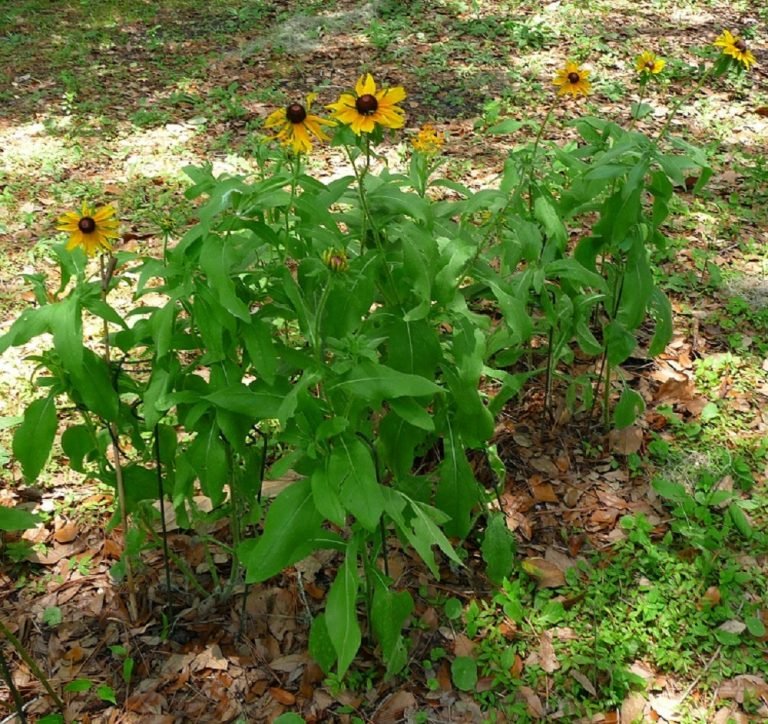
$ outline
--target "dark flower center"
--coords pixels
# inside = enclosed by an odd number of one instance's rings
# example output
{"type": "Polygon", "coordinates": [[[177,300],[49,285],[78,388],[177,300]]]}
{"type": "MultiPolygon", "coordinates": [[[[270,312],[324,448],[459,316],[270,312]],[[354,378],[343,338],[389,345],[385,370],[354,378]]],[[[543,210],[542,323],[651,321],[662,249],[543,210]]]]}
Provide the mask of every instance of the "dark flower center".
{"type": "Polygon", "coordinates": [[[305,109],[301,104],[293,103],[286,108],[286,116],[289,121],[294,124],[302,123],[307,118],[307,113],[305,109]]]}
{"type": "Polygon", "coordinates": [[[570,72],[568,75],[568,81],[573,84],[575,84],[579,82],[581,78],[580,79],[580,74],[576,72],[570,72]]]}
{"type": "Polygon", "coordinates": [[[356,103],[356,108],[359,113],[363,115],[370,115],[376,112],[378,108],[378,102],[375,96],[371,94],[366,94],[357,98],[356,103]]]}
{"type": "Polygon", "coordinates": [[[647,68],[652,71],[654,70],[655,66],[655,61],[651,60],[650,60],[646,62],[646,68],[647,68]]]}
{"type": "Polygon", "coordinates": [[[96,222],[92,217],[86,216],[81,218],[78,222],[78,227],[81,232],[86,234],[93,233],[96,229],[96,222]]]}
{"type": "Polygon", "coordinates": [[[743,53],[747,50],[747,45],[743,39],[739,38],[734,42],[734,47],[743,53]]]}

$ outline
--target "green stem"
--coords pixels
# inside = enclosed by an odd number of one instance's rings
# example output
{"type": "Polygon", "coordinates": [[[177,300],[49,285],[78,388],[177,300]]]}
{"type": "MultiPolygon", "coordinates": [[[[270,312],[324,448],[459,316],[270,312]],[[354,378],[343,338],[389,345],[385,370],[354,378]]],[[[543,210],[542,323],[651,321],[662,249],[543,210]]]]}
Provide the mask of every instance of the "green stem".
{"type": "MultiPolygon", "coordinates": [[[[124,530],[124,538],[128,533],[128,517],[126,496],[122,465],[120,457],[119,436],[117,425],[113,422],[107,422],[106,424],[111,441],[119,512],[124,530]]],[[[131,621],[135,622],[138,618],[138,607],[136,599],[136,592],[131,559],[125,552],[123,556],[125,565],[126,582],[128,593],[128,609],[131,621]]],[[[100,261],[102,299],[106,304],[111,279],[116,263],[114,256],[109,255],[109,264],[105,263],[105,255],[101,254],[100,261]]],[[[103,340],[103,358],[108,368],[111,366],[111,352],[108,323],[105,318],[102,329],[103,340]]],[[[119,392],[115,383],[115,394],[119,397],[119,392]]]]}
{"type": "Polygon", "coordinates": [[[165,501],[164,482],[162,468],[160,443],[159,434],[159,425],[156,424],[154,430],[155,443],[154,448],[159,501],[160,505],[160,515],[162,534],[162,541],[167,594],[170,599],[171,589],[171,578],[168,539],[168,534],[165,510],[165,501]]]}
{"type": "Polygon", "coordinates": [[[695,86],[674,105],[661,129],[654,140],[654,146],[657,146],[659,142],[663,139],[669,127],[671,122],[681,107],[697,92],[698,92],[715,69],[715,63],[705,71],[695,86]]]}
{"type": "Polygon", "coordinates": [[[11,693],[17,715],[21,724],[26,724],[27,720],[24,710],[24,702],[15,684],[7,661],[1,649],[0,650],[0,673],[5,680],[11,693]]]}
{"type": "Polygon", "coordinates": [[[38,679],[51,697],[59,710],[64,712],[65,706],[61,699],[52,687],[48,679],[35,661],[28,653],[17,637],[9,630],[2,620],[0,620],[0,632],[10,643],[24,662],[38,679]]]}

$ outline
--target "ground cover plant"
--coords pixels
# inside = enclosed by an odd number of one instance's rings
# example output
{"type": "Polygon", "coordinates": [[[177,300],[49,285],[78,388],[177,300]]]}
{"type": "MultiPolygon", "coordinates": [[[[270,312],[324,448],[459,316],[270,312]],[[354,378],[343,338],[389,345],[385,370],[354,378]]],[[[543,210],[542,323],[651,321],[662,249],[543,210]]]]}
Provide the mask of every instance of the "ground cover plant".
{"type": "MultiPolygon", "coordinates": [[[[232,79],[207,90],[188,61],[178,77],[169,63],[151,105],[141,100],[129,123],[179,145],[150,168],[161,182],[61,178],[62,160],[96,131],[131,153],[141,137],[105,124],[65,70],[65,117],[51,116],[40,127],[59,143],[44,172],[71,208],[31,251],[23,281],[31,306],[11,300],[2,351],[25,350],[31,384],[7,421],[15,482],[1,507],[9,608],[33,601],[38,635],[4,617],[3,671],[12,710],[48,721],[122,715],[261,720],[475,720],[688,718],[692,722],[763,715],[766,695],[763,503],[765,448],[759,398],[766,391],[757,353],[765,349],[758,290],[727,267],[736,255],[694,241],[722,211],[720,162],[706,132],[684,139],[680,119],[706,90],[736,97],[756,71],[754,31],[715,27],[691,52],[697,68],[638,41],[612,80],[561,53],[549,72],[517,77],[509,92],[535,94],[538,103],[513,115],[512,95],[479,97],[510,48],[541,52],[566,31],[557,19],[505,5],[501,24],[490,7],[442,5],[419,23],[420,43],[447,37],[459,54],[477,51],[451,75],[436,44],[399,80],[403,50],[391,42],[419,9],[391,3],[326,11],[323,23],[361,28],[389,70],[336,58],[310,83],[282,62],[291,33],[319,53],[302,9],[251,4],[209,10],[228,22],[204,35],[247,48],[222,64],[266,57],[293,88],[245,91],[232,79]],[[466,160],[450,154],[445,115],[467,116],[466,160]],[[474,137],[505,149],[494,176],[477,179],[486,164],[474,137]],[[202,161],[184,166],[194,136],[203,143],[202,161]],[[197,114],[177,125],[163,101],[197,114]],[[120,196],[120,208],[98,201],[106,193],[120,196]],[[411,126],[409,107],[423,118],[420,130],[411,126]],[[104,661],[108,674],[95,674],[90,660],[104,661]],[[36,686],[49,695],[27,703],[36,686]]],[[[740,259],[762,264],[760,184],[727,205],[736,232],[740,259]]],[[[96,13],[93,24],[159,23],[143,47],[186,54],[163,14],[143,8],[151,17],[96,13]]],[[[12,155],[6,171],[15,212],[5,224],[18,230],[26,157],[12,155]]],[[[567,29],[578,60],[588,61],[603,38],[567,29]]],[[[759,162],[746,155],[744,176],[761,175],[759,162]]],[[[143,167],[128,154],[125,170],[143,167]]]]}

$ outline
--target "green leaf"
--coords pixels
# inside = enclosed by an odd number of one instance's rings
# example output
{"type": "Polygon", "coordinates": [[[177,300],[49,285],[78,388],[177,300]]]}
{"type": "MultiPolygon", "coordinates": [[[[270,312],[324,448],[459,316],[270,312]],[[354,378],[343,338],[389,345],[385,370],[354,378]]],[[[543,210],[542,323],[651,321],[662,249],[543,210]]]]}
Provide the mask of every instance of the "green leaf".
{"type": "Polygon", "coordinates": [[[648,352],[650,356],[654,357],[663,352],[666,346],[672,338],[673,330],[672,308],[669,300],[662,290],[655,287],[651,293],[649,301],[649,310],[656,324],[654,334],[649,347],[648,352]]]}
{"type": "Polygon", "coordinates": [[[232,268],[235,263],[235,256],[229,239],[222,239],[214,234],[206,238],[201,251],[199,262],[202,269],[208,276],[210,286],[221,305],[231,314],[246,322],[250,322],[250,312],[247,305],[237,296],[235,285],[231,277],[232,268]]]}
{"type": "Polygon", "coordinates": [[[45,608],[42,617],[42,622],[49,626],[54,627],[62,623],[63,617],[61,609],[56,606],[50,606],[45,608]]]}
{"type": "Polygon", "coordinates": [[[478,680],[478,673],[477,664],[475,660],[469,657],[463,656],[459,656],[451,663],[451,674],[454,685],[461,691],[470,691],[474,689],[478,680]]]}
{"type": "Polygon", "coordinates": [[[645,409],[645,402],[641,395],[633,389],[626,387],[623,391],[620,398],[615,407],[613,416],[615,429],[622,429],[628,427],[634,423],[637,418],[645,409]]]}
{"type": "Polygon", "coordinates": [[[27,407],[24,414],[24,422],[16,429],[13,439],[13,454],[20,463],[25,477],[29,482],[35,481],[45,465],[52,447],[58,422],[54,398],[52,394],[48,397],[36,400],[27,407]]]}
{"type": "Polygon", "coordinates": [[[64,452],[68,458],[70,467],[77,472],[85,473],[84,463],[85,457],[95,450],[96,444],[94,436],[90,428],[85,425],[72,425],[65,430],[61,437],[61,445],[64,452]]]}
{"type": "Polygon", "coordinates": [[[357,437],[341,436],[334,446],[329,460],[328,475],[338,486],[340,499],[345,508],[358,520],[363,527],[372,532],[377,528],[384,506],[384,499],[379,485],[373,460],[369,448],[357,437]]]}
{"type": "Polygon", "coordinates": [[[761,618],[754,616],[750,616],[745,618],[745,623],[750,634],[756,637],[761,638],[766,635],[766,628],[761,618]]]}
{"type": "Polygon", "coordinates": [[[240,555],[247,571],[246,583],[259,583],[277,574],[285,568],[302,559],[321,546],[318,541],[323,535],[322,524],[324,520],[315,507],[309,480],[302,480],[290,485],[281,492],[269,507],[264,525],[264,532],[257,540],[244,542],[240,548],[240,555]]]}
{"type": "Polygon", "coordinates": [[[336,651],[327,629],[325,614],[320,614],[314,618],[310,631],[309,642],[309,653],[325,674],[329,673],[337,659],[336,651]]]}
{"type": "Polygon", "coordinates": [[[400,398],[391,400],[390,406],[394,413],[413,426],[429,432],[433,432],[435,428],[434,421],[430,413],[415,400],[411,398],[400,398]]]}
{"type": "Polygon", "coordinates": [[[371,612],[371,622],[374,633],[381,646],[383,660],[387,666],[387,676],[391,676],[402,670],[407,663],[408,657],[407,648],[402,633],[403,626],[414,609],[414,603],[411,595],[407,591],[397,592],[392,591],[380,579],[375,579],[375,584],[371,612]]]}
{"type": "Polygon", "coordinates": [[[351,664],[361,644],[361,632],[357,616],[357,595],[360,581],[356,569],[356,551],[354,545],[350,545],[345,561],[339,569],[328,594],[325,616],[327,630],[337,655],[338,674],[342,678],[351,664]]]}
{"type": "Polygon", "coordinates": [[[741,507],[736,503],[731,503],[728,507],[728,512],[734,525],[744,538],[751,539],[753,535],[753,529],[749,520],[741,507]]]}
{"type": "Polygon", "coordinates": [[[719,415],[719,410],[716,404],[717,403],[709,402],[702,409],[700,414],[700,418],[703,422],[707,422],[717,418],[719,415]]]}
{"type": "Polygon", "coordinates": [[[555,241],[557,245],[561,250],[565,248],[568,236],[566,228],[559,217],[555,209],[545,197],[539,195],[534,202],[534,216],[542,225],[548,237],[555,241]]]}
{"type": "Polygon", "coordinates": [[[188,450],[188,458],[200,481],[201,488],[205,494],[212,499],[214,506],[220,504],[224,498],[224,487],[229,479],[229,468],[226,449],[224,444],[220,437],[220,431],[219,426],[211,422],[206,429],[198,433],[188,450]]]}
{"type": "Polygon", "coordinates": [[[82,693],[90,690],[93,685],[93,681],[83,678],[81,679],[76,679],[66,684],[63,688],[64,691],[68,693],[82,693]]]}
{"type": "Polygon", "coordinates": [[[106,685],[101,685],[97,687],[96,692],[97,695],[102,701],[106,701],[113,704],[113,705],[117,705],[116,695],[113,689],[106,685]]]}
{"type": "Polygon", "coordinates": [[[246,350],[251,363],[258,374],[269,384],[273,384],[277,373],[278,359],[270,325],[256,318],[252,318],[250,325],[242,325],[241,331],[246,350]]]}
{"type": "Polygon", "coordinates": [[[479,488],[460,442],[453,436],[453,430],[449,427],[450,433],[444,442],[445,454],[439,469],[439,477],[436,495],[436,501],[438,508],[450,516],[451,520],[445,527],[446,532],[450,535],[462,538],[469,534],[471,513],[479,498],[479,488]]]}
{"type": "Polygon", "coordinates": [[[390,398],[431,396],[442,391],[442,388],[426,378],[420,376],[399,372],[389,367],[369,361],[363,361],[350,372],[344,380],[332,386],[331,390],[343,390],[366,400],[377,401],[390,398]]]}
{"type": "Polygon", "coordinates": [[[253,390],[240,383],[237,384],[221,388],[203,398],[217,407],[246,416],[253,420],[259,420],[277,418],[286,395],[283,391],[272,390],[268,388],[253,390]]]}
{"type": "Polygon", "coordinates": [[[444,605],[444,610],[446,617],[450,620],[457,620],[461,618],[463,611],[463,606],[460,600],[456,598],[449,598],[444,605]]]}
{"type": "Polygon", "coordinates": [[[626,360],[634,351],[637,345],[637,341],[634,335],[629,332],[624,325],[617,321],[612,321],[604,328],[604,340],[607,351],[608,362],[613,366],[617,366],[626,360]]]}
{"type": "Polygon", "coordinates": [[[37,516],[32,514],[27,511],[20,508],[13,508],[4,506],[0,506],[0,531],[16,531],[34,528],[41,519],[37,516]]]}
{"type": "Polygon", "coordinates": [[[339,527],[343,527],[346,522],[346,511],[339,497],[339,490],[340,484],[337,478],[329,473],[327,464],[315,469],[310,478],[312,492],[316,508],[322,516],[339,527]]]}
{"type": "Polygon", "coordinates": [[[493,582],[501,584],[504,578],[509,576],[514,565],[516,546],[514,537],[507,527],[504,514],[496,513],[491,515],[488,525],[486,529],[481,547],[482,556],[487,566],[486,573],[493,582]]]}
{"type": "Polygon", "coordinates": [[[282,714],[273,720],[273,724],[306,724],[305,719],[299,715],[291,712],[287,712],[282,714]]]}
{"type": "Polygon", "coordinates": [[[670,481],[664,478],[655,478],[652,482],[653,489],[662,497],[673,502],[679,503],[690,499],[690,495],[682,484],[670,481]]]}

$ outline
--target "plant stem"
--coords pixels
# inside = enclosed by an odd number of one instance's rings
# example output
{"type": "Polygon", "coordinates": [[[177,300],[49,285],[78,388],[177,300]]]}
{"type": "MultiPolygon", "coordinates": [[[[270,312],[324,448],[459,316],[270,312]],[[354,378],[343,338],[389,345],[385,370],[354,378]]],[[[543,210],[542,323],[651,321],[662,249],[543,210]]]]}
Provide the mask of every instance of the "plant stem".
{"type": "Polygon", "coordinates": [[[51,697],[59,710],[63,712],[65,708],[64,703],[52,687],[48,679],[39,666],[29,654],[19,640],[7,627],[0,619],[0,633],[9,641],[20,657],[38,679],[51,697]]]}
{"type": "MultiPolygon", "coordinates": [[[[124,531],[124,538],[127,538],[128,530],[128,520],[127,505],[122,465],[120,457],[119,439],[117,425],[113,422],[107,422],[107,427],[111,440],[118,501],[118,507],[124,531]]],[[[138,611],[131,559],[124,551],[125,572],[128,595],[128,610],[131,621],[135,622],[138,617],[138,611]]],[[[109,290],[109,286],[116,263],[115,257],[110,254],[108,265],[106,262],[104,253],[100,257],[101,282],[102,300],[106,303],[109,290]]],[[[111,355],[108,322],[103,319],[103,357],[107,367],[111,367],[111,355]]],[[[120,396],[115,383],[115,395],[120,396]]]]}
{"type": "Polygon", "coordinates": [[[11,693],[18,718],[21,724],[26,724],[27,720],[24,710],[24,702],[13,680],[12,674],[9,667],[6,658],[0,648],[0,673],[5,680],[11,693]]]}
{"type": "Polygon", "coordinates": [[[715,63],[704,72],[695,86],[674,105],[661,129],[654,140],[654,145],[657,146],[659,142],[663,139],[673,119],[679,110],[703,85],[715,69],[715,63]]]}
{"type": "Polygon", "coordinates": [[[159,425],[157,423],[154,430],[155,443],[154,448],[159,501],[160,505],[160,514],[164,563],[166,582],[167,594],[170,600],[171,590],[171,579],[167,525],[165,510],[165,505],[164,482],[162,469],[161,454],[159,435],[159,425]]]}

